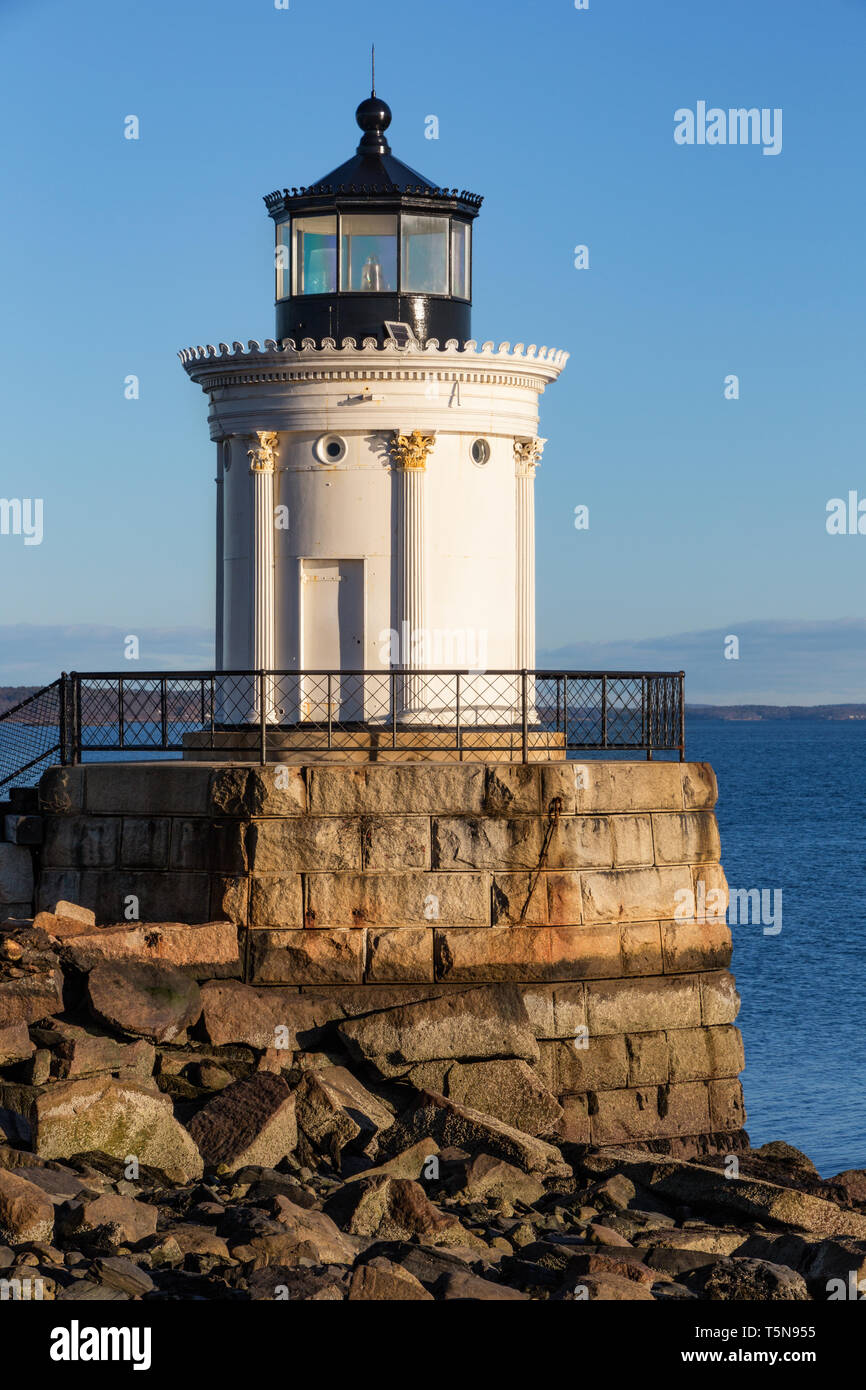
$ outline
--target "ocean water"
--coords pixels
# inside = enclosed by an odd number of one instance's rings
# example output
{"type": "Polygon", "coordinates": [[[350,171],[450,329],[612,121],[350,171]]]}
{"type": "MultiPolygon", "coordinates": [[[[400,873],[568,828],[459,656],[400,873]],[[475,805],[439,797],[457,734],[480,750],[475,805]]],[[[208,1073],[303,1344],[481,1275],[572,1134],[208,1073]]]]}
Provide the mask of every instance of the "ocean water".
{"type": "Polygon", "coordinates": [[[719,781],[718,815],[723,864],[731,888],[782,890],[782,928],[778,935],[766,935],[761,925],[733,925],[733,969],[742,1001],[738,1023],[743,1033],[747,1067],[743,1075],[748,1131],[754,1145],[781,1138],[806,1152],[824,1177],[850,1167],[866,1167],[866,762],[866,721],[827,722],[818,720],[742,722],[692,720],[687,730],[687,758],[711,762],[719,781]]]}

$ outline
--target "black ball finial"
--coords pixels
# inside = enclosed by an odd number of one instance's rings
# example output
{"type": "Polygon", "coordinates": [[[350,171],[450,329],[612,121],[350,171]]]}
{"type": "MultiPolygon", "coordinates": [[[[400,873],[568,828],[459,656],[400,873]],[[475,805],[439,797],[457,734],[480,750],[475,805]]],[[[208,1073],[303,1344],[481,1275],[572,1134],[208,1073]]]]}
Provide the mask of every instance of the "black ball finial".
{"type": "Polygon", "coordinates": [[[390,153],[390,148],[384,133],[392,122],[392,112],[387,103],[375,95],[371,96],[361,102],[356,111],[356,122],[364,133],[358,147],[358,153],[390,153]]]}

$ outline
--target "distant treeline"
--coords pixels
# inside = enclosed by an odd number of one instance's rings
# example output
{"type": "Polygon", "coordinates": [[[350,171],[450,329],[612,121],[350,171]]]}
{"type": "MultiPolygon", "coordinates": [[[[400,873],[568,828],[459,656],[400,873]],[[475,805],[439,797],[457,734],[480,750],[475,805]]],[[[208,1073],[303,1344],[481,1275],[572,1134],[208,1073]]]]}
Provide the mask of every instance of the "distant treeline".
{"type": "Polygon", "coordinates": [[[736,721],[749,720],[832,720],[866,719],[866,704],[804,705],[774,705],[770,704],[730,705],[690,704],[686,703],[686,714],[689,719],[713,718],[736,721]]]}
{"type": "Polygon", "coordinates": [[[20,687],[10,686],[0,687],[0,714],[13,707],[28,696],[42,688],[38,686],[24,686],[20,687]]]}

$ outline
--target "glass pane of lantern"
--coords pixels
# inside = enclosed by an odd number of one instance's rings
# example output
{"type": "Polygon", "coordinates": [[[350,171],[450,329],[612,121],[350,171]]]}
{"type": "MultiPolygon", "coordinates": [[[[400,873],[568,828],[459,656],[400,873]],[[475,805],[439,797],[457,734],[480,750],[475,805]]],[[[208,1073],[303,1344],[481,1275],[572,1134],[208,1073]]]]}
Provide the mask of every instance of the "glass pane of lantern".
{"type": "Polygon", "coordinates": [[[340,288],[344,291],[367,292],[395,292],[397,287],[397,220],[395,216],[359,215],[344,215],[341,220],[341,257],[340,288]]]}
{"type": "Polygon", "coordinates": [[[299,295],[332,293],[336,291],[336,216],[296,218],[294,224],[294,294],[299,295]]]}
{"type": "Polygon", "coordinates": [[[290,253],[291,223],[287,221],[278,225],[276,229],[276,250],[275,255],[276,277],[276,296],[278,300],[290,296],[290,253]]]}
{"type": "Polygon", "coordinates": [[[402,222],[402,291],[448,295],[448,219],[444,217],[404,216],[402,222]]]}
{"type": "Polygon", "coordinates": [[[458,298],[470,299],[470,267],[471,229],[469,224],[455,220],[452,224],[452,295],[458,298]]]}

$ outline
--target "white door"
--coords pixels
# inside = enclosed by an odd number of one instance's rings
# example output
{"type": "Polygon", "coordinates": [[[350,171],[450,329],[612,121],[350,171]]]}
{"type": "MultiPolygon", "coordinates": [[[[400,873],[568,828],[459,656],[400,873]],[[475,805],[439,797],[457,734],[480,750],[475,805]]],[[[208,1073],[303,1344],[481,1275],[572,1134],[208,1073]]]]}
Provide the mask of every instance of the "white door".
{"type": "MultiPolygon", "coordinates": [[[[363,662],[364,597],[363,593],[364,561],[354,560],[302,560],[302,670],[309,672],[348,672],[361,670],[363,662]]],[[[336,720],[358,720],[363,718],[363,678],[333,675],[330,682],[330,716],[336,720]]],[[[304,677],[301,709],[302,719],[326,720],[329,712],[327,675],[304,677]]]]}

